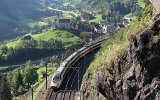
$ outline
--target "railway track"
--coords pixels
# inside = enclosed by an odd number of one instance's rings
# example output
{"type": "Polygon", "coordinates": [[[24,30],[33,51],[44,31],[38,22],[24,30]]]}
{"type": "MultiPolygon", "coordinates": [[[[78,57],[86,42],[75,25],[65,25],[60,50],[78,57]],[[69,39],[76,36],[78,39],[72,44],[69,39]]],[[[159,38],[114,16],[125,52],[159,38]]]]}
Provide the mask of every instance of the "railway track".
{"type": "Polygon", "coordinates": [[[73,68],[69,69],[69,70],[66,76],[67,76],[69,77],[65,78],[63,84],[62,82],[62,87],[60,87],[59,92],[55,93],[54,90],[51,90],[50,94],[49,95],[49,99],[46,100],[75,100],[76,95],[75,95],[78,90],[79,92],[81,81],[82,81],[82,78],[84,74],[88,67],[85,66],[89,66],[89,63],[92,59],[94,55],[93,56],[93,52],[90,53],[80,59],[72,66],[71,67],[73,68]],[[79,79],[80,77],[81,79],[79,79]],[[81,63],[78,63],[79,62],[81,63]]]}
{"type": "MultiPolygon", "coordinates": [[[[95,49],[93,49],[90,51],[88,51],[92,48],[91,47],[95,48],[97,45],[98,44],[91,46],[89,46],[86,50],[85,48],[86,53],[82,54],[81,55],[79,59],[77,60],[76,58],[73,65],[70,65],[70,67],[67,67],[68,69],[66,72],[65,78],[64,78],[62,83],[60,87],[58,88],[58,92],[53,92],[56,91],[52,89],[48,95],[48,99],[47,97],[46,100],[81,100],[79,99],[75,99],[76,95],[75,94],[80,91],[80,86],[82,83],[83,76],[88,68],[89,65],[91,61],[94,57],[94,54],[99,50],[100,46],[95,49]]],[[[81,98],[81,95],[78,96],[81,98]]]]}
{"type": "MultiPolygon", "coordinates": [[[[79,70],[80,70],[80,68],[82,68],[85,65],[85,63],[87,63],[87,61],[89,60],[89,58],[87,60],[86,57],[83,58],[84,61],[82,64],[80,64],[80,66],[78,66],[79,68],[78,70],[77,69],[76,70],[72,72],[71,76],[69,77],[69,80],[67,81],[66,87],[65,87],[65,90],[73,91],[72,87],[73,87],[75,81],[78,78],[76,78],[77,74],[79,74],[79,70]],[[72,79],[72,81],[70,81],[72,79]],[[70,82],[71,84],[69,84],[70,82]],[[72,78],[73,78],[73,79],[72,78]]],[[[71,100],[71,97],[74,97],[72,96],[73,93],[72,92],[63,93],[62,98],[61,100],[71,100]]],[[[77,89],[74,90],[78,90],[79,87],[77,89]]],[[[58,100],[58,99],[57,99],[58,100]]]]}

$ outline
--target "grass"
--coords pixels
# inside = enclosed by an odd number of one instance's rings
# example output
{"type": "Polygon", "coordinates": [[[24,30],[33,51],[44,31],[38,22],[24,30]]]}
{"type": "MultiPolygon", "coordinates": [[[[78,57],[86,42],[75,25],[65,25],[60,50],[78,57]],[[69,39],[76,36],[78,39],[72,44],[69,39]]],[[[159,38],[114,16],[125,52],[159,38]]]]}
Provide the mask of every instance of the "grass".
{"type": "Polygon", "coordinates": [[[70,13],[64,12],[63,13],[63,18],[71,19],[74,18],[70,13]]]}
{"type": "MultiPolygon", "coordinates": [[[[151,14],[149,14],[151,9],[150,5],[147,5],[145,8],[145,9],[141,16],[132,22],[130,26],[128,28],[122,29],[115,34],[114,37],[111,38],[107,40],[102,44],[102,48],[100,50],[96,55],[95,58],[90,65],[86,73],[87,78],[89,78],[89,82],[90,81],[94,83],[90,86],[97,87],[97,76],[98,74],[108,76],[107,79],[108,80],[114,80],[115,76],[111,75],[113,70],[113,73],[114,74],[114,70],[113,69],[114,67],[114,62],[120,59],[123,55],[125,51],[126,50],[127,50],[129,43],[129,39],[132,37],[138,37],[141,32],[143,32],[149,25],[149,21],[151,18],[151,14]],[[104,72],[100,73],[94,73],[96,72],[100,72],[102,70],[104,72]]],[[[160,34],[159,37],[160,39],[160,34]]]]}
{"type": "MultiPolygon", "coordinates": [[[[46,83],[44,82],[46,82],[45,79],[42,78],[42,76],[41,71],[45,71],[45,67],[40,67],[42,68],[38,68],[37,71],[37,72],[39,76],[39,81],[35,83],[36,84],[32,86],[34,89],[34,97],[33,95],[34,98],[32,99],[37,100],[38,98],[41,94],[40,90],[41,92],[41,89],[43,89],[46,83]]],[[[49,82],[49,80],[52,76],[55,71],[56,71],[56,67],[55,66],[53,67],[48,67],[48,71],[49,75],[48,80],[49,82]]],[[[31,100],[31,96],[30,95],[27,99],[27,100],[31,100]]],[[[37,67],[38,67],[38,66],[37,65],[37,67]]]]}
{"type": "Polygon", "coordinates": [[[138,3],[140,7],[144,8],[145,7],[145,3],[144,0],[137,0],[137,5],[138,3]]]}
{"type": "Polygon", "coordinates": [[[14,48],[18,46],[19,43],[20,45],[21,40],[19,38],[18,40],[12,41],[7,42],[6,45],[6,46],[10,48],[11,47],[13,47],[14,48]]]}
{"type": "Polygon", "coordinates": [[[88,72],[88,73],[91,77],[96,78],[96,75],[95,70],[102,66],[107,69],[112,69],[113,65],[113,62],[117,59],[121,57],[124,51],[127,47],[129,42],[128,40],[131,36],[135,36],[141,32],[148,26],[149,22],[150,21],[139,21],[137,20],[133,22],[130,27],[129,27],[125,29],[120,30],[114,37],[107,40],[103,43],[101,50],[97,53],[95,58],[93,62],[91,63],[89,68],[87,72],[88,72]]]}
{"type": "Polygon", "coordinates": [[[38,22],[34,22],[28,23],[29,28],[30,27],[41,26],[45,26],[49,24],[46,22],[40,21],[36,21],[38,22]]]}
{"type": "MultiPolygon", "coordinates": [[[[37,69],[37,72],[39,76],[39,80],[40,80],[44,79],[41,77],[43,77],[42,72],[46,72],[46,67],[41,67],[37,69]]],[[[56,69],[56,67],[47,67],[48,73],[51,73],[55,71],[56,69]]]]}
{"type": "MultiPolygon", "coordinates": [[[[61,30],[57,30],[51,31],[53,30],[49,30],[44,32],[40,34],[38,34],[32,35],[33,38],[38,41],[38,40],[42,40],[47,41],[50,39],[57,39],[61,40],[65,47],[67,47],[73,44],[75,44],[81,42],[82,40],[78,37],[69,32],[61,30]]],[[[7,44],[6,42],[6,46],[10,48],[11,47],[15,48],[16,47],[20,44],[21,40],[22,39],[20,39],[13,41],[9,41],[7,44]]]]}
{"type": "Polygon", "coordinates": [[[0,71],[4,70],[8,67],[0,67],[0,71]]]}
{"type": "MultiPolygon", "coordinates": [[[[34,90],[34,100],[37,100],[37,96],[38,98],[41,93],[40,90],[44,88],[46,82],[44,77],[43,79],[42,76],[41,71],[45,71],[45,68],[47,67],[43,67],[35,66],[35,70],[36,69],[39,76],[39,78],[38,82],[37,82],[32,86],[34,90]]],[[[49,76],[48,75],[48,80],[49,82],[49,78],[50,80],[53,74],[56,70],[56,65],[53,64],[52,66],[48,67],[46,68],[48,68],[48,72],[49,76]]],[[[20,100],[19,96],[15,97],[14,96],[13,100],[20,100]]],[[[31,100],[31,95],[30,93],[29,97],[25,97],[28,98],[25,100],[31,100]]]]}
{"type": "Polygon", "coordinates": [[[125,18],[130,18],[132,20],[136,20],[137,18],[137,16],[132,16],[132,14],[130,13],[126,15],[125,14],[125,18]]]}
{"type": "Polygon", "coordinates": [[[42,72],[45,72],[46,71],[46,67],[42,67],[38,69],[37,72],[39,76],[38,75],[39,78],[37,79],[41,80],[43,76],[42,72]]]}
{"type": "Polygon", "coordinates": [[[99,22],[104,20],[102,20],[102,16],[101,15],[97,15],[96,14],[95,19],[89,20],[89,22],[94,22],[99,23],[99,22]]]}
{"type": "Polygon", "coordinates": [[[33,38],[36,40],[45,40],[46,41],[50,39],[57,39],[61,40],[65,47],[67,47],[71,45],[71,44],[75,44],[79,42],[80,41],[82,40],[78,37],[69,32],[61,30],[53,30],[55,31],[47,30],[49,31],[39,34],[33,35],[33,38]]]}
{"type": "Polygon", "coordinates": [[[20,100],[20,98],[18,97],[13,97],[13,100],[20,100]]]}
{"type": "Polygon", "coordinates": [[[94,70],[98,68],[98,67],[102,65],[106,67],[107,68],[111,68],[112,66],[113,61],[117,58],[121,56],[122,52],[127,46],[128,44],[127,39],[128,35],[124,33],[124,30],[122,30],[117,34],[116,34],[115,38],[108,39],[102,46],[101,50],[100,51],[96,56],[95,60],[92,62],[89,68],[89,70],[88,70],[90,75],[93,75],[94,70]]]}

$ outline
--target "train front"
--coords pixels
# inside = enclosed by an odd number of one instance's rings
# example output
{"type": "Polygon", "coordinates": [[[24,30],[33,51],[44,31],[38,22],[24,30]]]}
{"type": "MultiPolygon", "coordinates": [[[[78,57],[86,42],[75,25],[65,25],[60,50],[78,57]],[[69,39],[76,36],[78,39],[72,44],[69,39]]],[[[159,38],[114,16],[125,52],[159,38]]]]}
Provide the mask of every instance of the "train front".
{"type": "Polygon", "coordinates": [[[62,79],[61,78],[61,74],[59,73],[55,73],[57,74],[53,75],[51,82],[51,88],[55,90],[56,90],[60,87],[62,79]]]}

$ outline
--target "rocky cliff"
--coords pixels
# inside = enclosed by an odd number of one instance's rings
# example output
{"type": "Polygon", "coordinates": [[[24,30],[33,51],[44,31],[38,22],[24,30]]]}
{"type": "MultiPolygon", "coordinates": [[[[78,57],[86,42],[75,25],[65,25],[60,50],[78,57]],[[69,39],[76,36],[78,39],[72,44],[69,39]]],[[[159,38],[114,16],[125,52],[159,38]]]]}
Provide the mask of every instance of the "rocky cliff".
{"type": "Polygon", "coordinates": [[[159,35],[160,27],[158,27],[158,23],[160,26],[160,22],[159,20],[154,23],[154,25],[150,29],[146,29],[145,31],[140,34],[136,36],[134,36],[129,40],[130,42],[128,47],[124,52],[121,58],[120,58],[114,62],[113,67],[113,71],[109,74],[113,75],[111,79],[110,76],[106,75],[104,77],[105,71],[103,70],[99,71],[101,74],[98,75],[97,82],[97,88],[100,93],[101,93],[110,100],[159,100],[160,98],[160,39],[157,38],[157,35],[159,35]]]}
{"type": "Polygon", "coordinates": [[[159,15],[160,17],[160,4],[159,0],[148,0],[152,3],[153,7],[153,20],[156,20],[159,15]]]}
{"type": "Polygon", "coordinates": [[[84,93],[84,99],[100,100],[103,99],[107,98],[109,100],[160,100],[160,19],[158,15],[160,14],[156,9],[160,9],[157,5],[158,4],[152,2],[154,7],[154,19],[149,27],[147,28],[143,31],[136,35],[131,36],[129,40],[129,44],[127,48],[123,51],[122,55],[116,59],[114,61],[111,68],[109,68],[109,69],[102,65],[95,71],[96,75],[95,79],[88,74],[86,74],[84,78],[84,82],[82,86],[82,89],[84,93]]]}

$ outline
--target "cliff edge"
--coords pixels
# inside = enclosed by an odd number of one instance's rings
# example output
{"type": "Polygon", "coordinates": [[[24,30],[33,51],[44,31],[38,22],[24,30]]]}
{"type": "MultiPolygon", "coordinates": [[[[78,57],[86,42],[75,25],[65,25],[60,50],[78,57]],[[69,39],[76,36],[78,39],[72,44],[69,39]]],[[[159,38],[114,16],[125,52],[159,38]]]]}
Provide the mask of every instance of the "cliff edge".
{"type": "Polygon", "coordinates": [[[153,20],[154,20],[158,19],[156,18],[160,16],[160,1],[158,0],[148,0],[152,3],[153,7],[153,20]]]}
{"type": "Polygon", "coordinates": [[[105,70],[100,70],[99,73],[97,80],[97,88],[99,92],[109,100],[160,100],[160,44],[159,33],[160,29],[159,24],[160,26],[160,20],[158,20],[152,25],[154,26],[148,29],[147,29],[139,35],[131,37],[129,41],[129,45],[128,47],[123,53],[122,57],[114,61],[113,65],[113,69],[111,73],[112,77],[105,75],[105,70]]]}
{"type": "Polygon", "coordinates": [[[160,11],[160,4],[159,0],[150,0],[153,5],[154,10],[153,11],[153,19],[149,26],[142,31],[137,34],[133,35],[130,36],[128,42],[127,46],[122,52],[120,56],[113,60],[113,63],[109,66],[111,67],[105,67],[108,65],[102,64],[96,69],[95,70],[95,76],[91,75],[88,73],[85,75],[82,87],[82,89],[84,93],[84,99],[101,100],[101,99],[116,100],[160,100],[160,17],[159,19],[160,11]]]}

